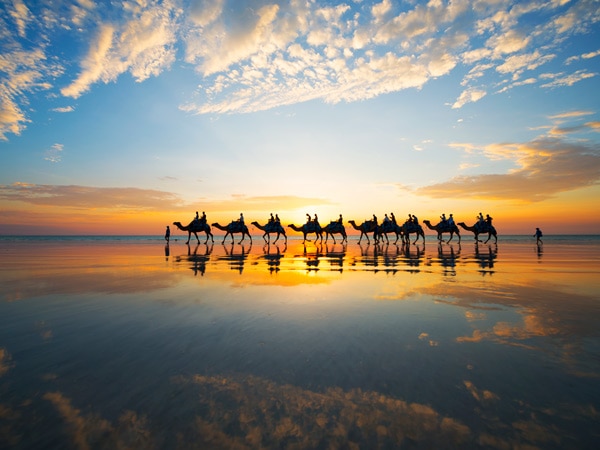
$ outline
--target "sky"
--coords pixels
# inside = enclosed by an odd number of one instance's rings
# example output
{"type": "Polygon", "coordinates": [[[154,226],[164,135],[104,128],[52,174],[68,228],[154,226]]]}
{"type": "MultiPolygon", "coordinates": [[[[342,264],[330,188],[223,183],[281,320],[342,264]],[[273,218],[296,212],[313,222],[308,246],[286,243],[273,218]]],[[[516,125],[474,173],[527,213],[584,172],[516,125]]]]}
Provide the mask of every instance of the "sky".
{"type": "Polygon", "coordinates": [[[317,214],[322,224],[340,217],[358,222],[393,212],[400,222],[411,213],[436,223],[443,212],[471,225],[479,212],[492,216],[499,234],[532,234],[537,226],[547,234],[600,234],[600,0],[366,1],[237,0],[37,1],[0,1],[0,234],[161,234],[172,221],[189,222],[197,211],[205,211],[209,222],[229,223],[243,212],[247,222],[266,223],[270,213],[277,213],[284,224],[303,224],[307,214],[317,214]]]}

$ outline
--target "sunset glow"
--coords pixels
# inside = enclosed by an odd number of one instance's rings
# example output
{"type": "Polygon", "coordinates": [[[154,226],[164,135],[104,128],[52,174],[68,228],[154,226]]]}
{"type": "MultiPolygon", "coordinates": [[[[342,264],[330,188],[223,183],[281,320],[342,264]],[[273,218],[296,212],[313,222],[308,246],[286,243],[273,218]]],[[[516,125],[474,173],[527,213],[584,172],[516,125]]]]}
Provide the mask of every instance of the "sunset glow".
{"type": "Polygon", "coordinates": [[[307,213],[325,223],[340,217],[358,222],[393,212],[401,222],[411,213],[436,223],[442,213],[452,213],[458,222],[474,223],[477,213],[491,214],[499,234],[531,234],[539,226],[548,234],[600,234],[600,8],[597,0],[551,1],[446,1],[414,2],[380,1],[176,0],[137,2],[72,1],[55,3],[13,0],[1,2],[0,16],[0,234],[120,234],[161,235],[174,220],[189,224],[196,211],[205,211],[209,222],[229,223],[243,212],[247,222],[265,223],[276,212],[284,224],[303,224],[307,213]]]}

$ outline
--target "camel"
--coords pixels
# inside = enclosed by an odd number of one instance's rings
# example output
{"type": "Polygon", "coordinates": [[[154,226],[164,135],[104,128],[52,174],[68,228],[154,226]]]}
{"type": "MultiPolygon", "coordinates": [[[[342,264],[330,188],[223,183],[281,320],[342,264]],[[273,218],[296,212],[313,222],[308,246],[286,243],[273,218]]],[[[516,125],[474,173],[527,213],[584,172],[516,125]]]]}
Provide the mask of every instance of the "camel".
{"type": "Polygon", "coordinates": [[[359,227],[354,220],[349,220],[348,223],[351,224],[354,229],[360,231],[361,233],[358,243],[360,243],[362,239],[363,235],[366,236],[368,243],[370,243],[367,233],[371,232],[375,232],[377,225],[374,220],[364,221],[359,227]]]}
{"type": "Polygon", "coordinates": [[[450,237],[446,243],[450,243],[455,233],[458,237],[459,244],[461,239],[460,232],[458,228],[455,224],[451,225],[445,225],[440,222],[437,225],[433,226],[429,220],[423,220],[423,223],[425,223],[429,229],[436,231],[438,234],[438,240],[441,241],[443,233],[450,233],[450,237]]]}
{"type": "Polygon", "coordinates": [[[472,226],[467,226],[463,221],[457,224],[466,230],[474,233],[475,240],[478,242],[483,242],[478,238],[479,234],[483,234],[488,233],[488,239],[483,243],[487,243],[493,235],[495,239],[495,243],[497,243],[497,233],[495,228],[491,225],[486,224],[482,227],[477,226],[477,223],[472,226]]]}
{"type": "Polygon", "coordinates": [[[270,233],[276,233],[277,236],[274,242],[275,244],[282,234],[283,235],[287,244],[287,237],[284,229],[279,222],[269,222],[266,224],[264,226],[253,220],[252,224],[260,230],[264,232],[263,238],[266,242],[270,243],[270,233]]]}
{"type": "Polygon", "coordinates": [[[314,222],[310,222],[303,225],[299,227],[293,224],[290,224],[287,226],[295,231],[303,233],[304,238],[303,243],[305,242],[308,234],[315,233],[316,235],[315,242],[320,239],[322,243],[322,235],[323,231],[319,224],[314,222]]]}
{"type": "Polygon", "coordinates": [[[327,243],[329,235],[331,235],[335,244],[336,242],[334,234],[341,234],[343,238],[341,242],[347,242],[347,236],[344,225],[338,221],[332,221],[321,229],[326,233],[326,243],[327,243]]]}
{"type": "Polygon", "coordinates": [[[186,243],[188,245],[190,240],[192,232],[194,234],[198,242],[200,242],[197,233],[200,232],[206,232],[206,238],[205,245],[208,241],[209,237],[214,241],[210,226],[206,222],[202,222],[194,219],[191,223],[184,227],[180,222],[172,222],[176,227],[182,231],[188,232],[188,239],[186,243]]]}
{"type": "Polygon", "coordinates": [[[233,221],[226,226],[221,225],[218,223],[213,223],[212,226],[218,229],[226,232],[222,243],[224,243],[228,235],[231,235],[233,244],[234,240],[234,233],[242,233],[242,238],[239,243],[241,244],[245,238],[246,234],[249,238],[252,244],[252,239],[250,234],[248,230],[248,227],[241,222],[237,221],[233,221]]]}
{"type": "Polygon", "coordinates": [[[390,233],[396,233],[396,240],[394,243],[395,245],[402,234],[402,228],[394,222],[390,221],[383,223],[377,227],[374,233],[374,237],[377,243],[380,238],[385,237],[387,243],[389,244],[389,240],[387,234],[390,233]]]}
{"type": "Polygon", "coordinates": [[[404,243],[410,244],[410,234],[414,233],[417,235],[415,241],[412,243],[415,244],[418,240],[420,236],[423,240],[423,243],[425,243],[425,238],[424,231],[421,225],[408,222],[405,222],[402,226],[402,234],[404,243]]]}

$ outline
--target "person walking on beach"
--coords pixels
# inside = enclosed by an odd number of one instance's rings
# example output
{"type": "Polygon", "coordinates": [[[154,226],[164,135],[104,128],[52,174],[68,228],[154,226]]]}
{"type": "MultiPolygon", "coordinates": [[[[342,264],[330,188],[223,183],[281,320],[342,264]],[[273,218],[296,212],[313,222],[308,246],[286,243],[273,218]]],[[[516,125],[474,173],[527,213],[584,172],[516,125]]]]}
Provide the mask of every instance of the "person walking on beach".
{"type": "Polygon", "coordinates": [[[170,239],[170,228],[167,224],[166,228],[165,237],[166,242],[169,243],[170,239]]]}
{"type": "Polygon", "coordinates": [[[538,244],[542,243],[543,245],[543,240],[542,242],[541,238],[543,235],[543,234],[539,227],[538,229],[536,226],[536,230],[534,235],[532,236],[536,237],[536,243],[538,244]]]}

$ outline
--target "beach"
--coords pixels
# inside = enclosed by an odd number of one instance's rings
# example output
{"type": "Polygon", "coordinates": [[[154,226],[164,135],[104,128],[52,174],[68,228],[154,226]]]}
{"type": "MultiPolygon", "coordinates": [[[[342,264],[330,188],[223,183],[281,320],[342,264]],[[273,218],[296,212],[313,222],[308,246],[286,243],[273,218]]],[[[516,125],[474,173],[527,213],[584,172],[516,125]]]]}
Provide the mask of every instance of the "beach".
{"type": "Polygon", "coordinates": [[[348,242],[304,243],[297,237],[267,245],[259,234],[240,244],[216,235],[214,244],[177,234],[167,246],[161,237],[106,236],[0,237],[0,448],[30,449],[49,448],[267,448],[421,448],[502,449],[506,448],[595,449],[600,441],[598,428],[600,404],[600,236],[547,236],[541,246],[530,236],[500,236],[497,243],[477,243],[466,233],[460,242],[440,243],[429,233],[424,244],[372,244],[351,235],[348,242]]]}

